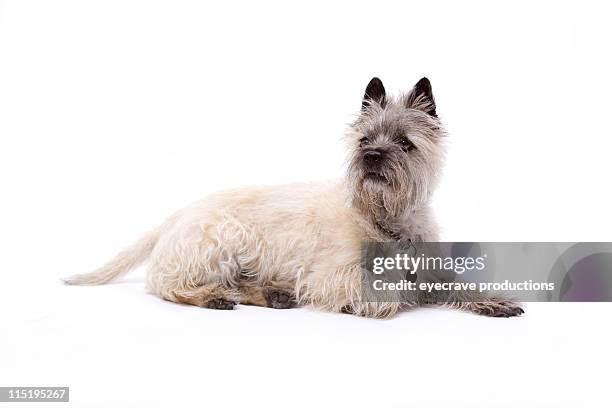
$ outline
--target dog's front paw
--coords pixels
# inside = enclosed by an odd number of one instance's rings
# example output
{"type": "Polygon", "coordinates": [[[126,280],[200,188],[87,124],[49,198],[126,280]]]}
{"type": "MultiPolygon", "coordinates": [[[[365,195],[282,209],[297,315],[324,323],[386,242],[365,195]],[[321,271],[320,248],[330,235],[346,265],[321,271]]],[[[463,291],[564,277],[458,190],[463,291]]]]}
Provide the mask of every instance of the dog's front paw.
{"type": "Polygon", "coordinates": [[[232,301],[221,298],[216,298],[218,299],[213,299],[207,302],[206,307],[210,309],[227,310],[233,310],[234,307],[236,303],[232,301]]]}
{"type": "Polygon", "coordinates": [[[280,290],[271,290],[266,293],[265,297],[268,307],[278,309],[286,309],[290,308],[294,306],[294,301],[293,297],[291,293],[280,290]]]}
{"type": "Polygon", "coordinates": [[[490,300],[488,301],[470,303],[470,310],[480,315],[492,317],[510,317],[523,315],[524,311],[518,303],[506,300],[490,300]]]}

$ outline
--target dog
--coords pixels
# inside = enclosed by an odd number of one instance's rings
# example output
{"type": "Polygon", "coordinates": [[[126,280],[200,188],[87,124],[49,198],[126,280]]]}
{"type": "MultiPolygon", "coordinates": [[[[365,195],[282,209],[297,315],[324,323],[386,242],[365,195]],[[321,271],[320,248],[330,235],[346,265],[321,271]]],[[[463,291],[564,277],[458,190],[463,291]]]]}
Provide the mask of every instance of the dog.
{"type": "MultiPolygon", "coordinates": [[[[364,301],[362,249],[363,242],[438,242],[438,230],[429,202],[439,180],[445,153],[445,131],[438,117],[431,84],[427,78],[420,79],[411,90],[397,97],[388,96],[381,80],[375,77],[367,84],[359,114],[347,129],[348,163],[345,177],[338,182],[293,184],[280,186],[237,189],[213,194],[179,211],[98,270],[64,279],[70,285],[94,285],[107,283],[148,260],[147,288],[164,300],[214,309],[231,310],[239,303],[282,309],[298,305],[333,312],[344,312],[374,318],[389,318],[404,308],[419,306],[419,302],[407,304],[399,301],[364,301]]],[[[456,295],[444,304],[490,316],[512,316],[524,313],[519,305],[507,300],[483,297],[466,299],[456,295]]]]}

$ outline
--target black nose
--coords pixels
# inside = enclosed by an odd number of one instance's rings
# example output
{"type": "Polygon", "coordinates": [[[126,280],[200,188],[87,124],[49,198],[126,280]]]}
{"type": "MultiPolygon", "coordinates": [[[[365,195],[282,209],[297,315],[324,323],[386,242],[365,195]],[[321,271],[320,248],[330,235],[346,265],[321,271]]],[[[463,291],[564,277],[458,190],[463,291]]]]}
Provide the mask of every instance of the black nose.
{"type": "Polygon", "coordinates": [[[364,160],[366,164],[371,165],[379,163],[383,159],[383,155],[380,151],[376,150],[370,150],[364,154],[364,160]]]}

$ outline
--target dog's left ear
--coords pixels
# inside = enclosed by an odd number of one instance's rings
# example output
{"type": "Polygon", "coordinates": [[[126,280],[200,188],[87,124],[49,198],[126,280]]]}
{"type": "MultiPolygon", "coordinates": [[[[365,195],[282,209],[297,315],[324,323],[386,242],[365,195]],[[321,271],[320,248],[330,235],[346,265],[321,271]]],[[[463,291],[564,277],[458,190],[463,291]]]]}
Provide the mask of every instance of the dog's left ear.
{"type": "Polygon", "coordinates": [[[386,92],[382,82],[379,78],[375,77],[371,79],[366,88],[362,102],[362,110],[364,110],[374,102],[378,103],[384,107],[386,100],[386,92]]]}
{"type": "Polygon", "coordinates": [[[425,77],[424,77],[418,81],[413,88],[407,95],[405,101],[406,107],[412,109],[420,110],[434,117],[437,117],[435,102],[430,81],[425,77]]]}

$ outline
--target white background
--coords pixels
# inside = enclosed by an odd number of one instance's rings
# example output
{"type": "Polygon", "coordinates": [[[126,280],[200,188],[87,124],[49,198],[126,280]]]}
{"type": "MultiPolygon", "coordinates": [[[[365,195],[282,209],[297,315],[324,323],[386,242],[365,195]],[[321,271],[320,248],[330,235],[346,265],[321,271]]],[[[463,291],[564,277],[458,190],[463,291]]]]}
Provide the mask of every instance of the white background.
{"type": "Polygon", "coordinates": [[[447,167],[434,203],[445,240],[518,241],[612,241],[609,101],[612,90],[610,49],[612,8],[606,1],[421,2],[173,2],[103,1],[0,1],[0,385],[70,385],[73,406],[332,406],[430,407],[609,406],[607,374],[610,366],[610,304],[529,304],[524,318],[488,319],[458,312],[430,309],[405,313],[387,322],[301,310],[278,311],[242,306],[229,313],[164,303],[143,291],[142,269],[117,284],[87,288],[61,286],[58,277],[92,270],[173,211],[214,190],[235,186],[337,178],[342,175],[344,155],[341,133],[359,109],[364,88],[371,76],[380,76],[390,92],[409,89],[423,75],[431,79],[440,115],[449,130],[447,167]]]}

